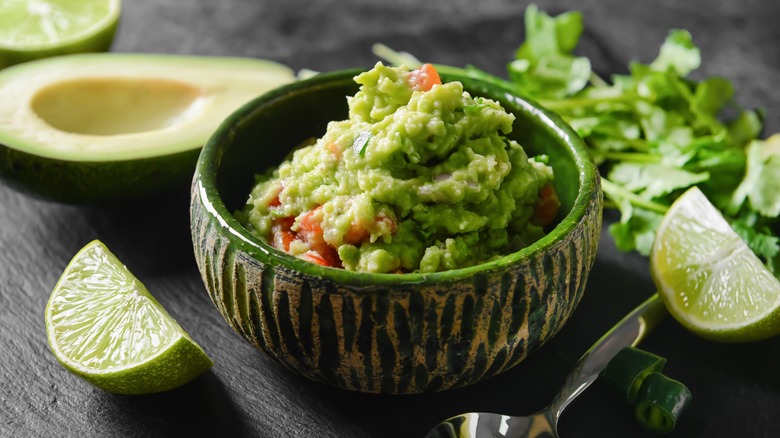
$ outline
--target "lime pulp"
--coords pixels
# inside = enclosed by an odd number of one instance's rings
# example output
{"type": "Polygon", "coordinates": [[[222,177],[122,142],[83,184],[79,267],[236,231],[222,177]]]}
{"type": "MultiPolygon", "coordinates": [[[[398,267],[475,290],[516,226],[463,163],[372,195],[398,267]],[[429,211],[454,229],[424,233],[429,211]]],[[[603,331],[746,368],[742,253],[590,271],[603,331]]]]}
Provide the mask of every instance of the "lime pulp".
{"type": "Polygon", "coordinates": [[[99,241],[93,241],[84,247],[67,266],[50,297],[45,314],[45,322],[51,351],[65,368],[92,384],[110,392],[125,394],[141,394],[164,391],[177,387],[191,380],[211,367],[213,363],[204,352],[152,296],[140,281],[99,241]]]}

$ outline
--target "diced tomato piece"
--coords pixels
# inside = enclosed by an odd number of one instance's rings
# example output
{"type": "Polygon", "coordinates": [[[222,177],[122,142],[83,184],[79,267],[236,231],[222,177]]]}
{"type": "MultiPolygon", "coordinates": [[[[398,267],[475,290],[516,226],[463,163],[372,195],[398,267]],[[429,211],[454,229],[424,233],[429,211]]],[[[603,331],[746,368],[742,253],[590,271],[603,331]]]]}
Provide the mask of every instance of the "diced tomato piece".
{"type": "Polygon", "coordinates": [[[319,251],[320,255],[324,257],[329,262],[329,266],[340,268],[342,268],[341,260],[336,249],[330,246],[327,246],[327,250],[323,252],[319,251]]]}
{"type": "Polygon", "coordinates": [[[315,217],[322,207],[319,206],[305,214],[299,219],[298,226],[298,233],[304,240],[312,245],[318,244],[324,242],[323,231],[321,225],[320,219],[315,217]]]}
{"type": "Polygon", "coordinates": [[[396,221],[392,218],[384,216],[377,216],[376,221],[386,223],[391,232],[391,234],[395,233],[397,230],[397,225],[396,221]]]}
{"type": "Polygon", "coordinates": [[[301,258],[320,265],[330,267],[341,267],[341,261],[336,251],[331,247],[326,245],[326,246],[319,249],[325,249],[324,253],[317,250],[310,250],[301,255],[301,258]]]}
{"type": "Polygon", "coordinates": [[[314,250],[309,250],[300,257],[306,260],[322,266],[330,266],[327,260],[314,250]]]}
{"type": "MultiPolygon", "coordinates": [[[[361,224],[353,222],[350,226],[343,238],[344,242],[353,245],[357,245],[369,239],[371,232],[361,224]]],[[[390,230],[391,234],[396,232],[397,228],[396,222],[393,219],[383,215],[378,215],[374,218],[376,223],[385,223],[390,230]]]]}
{"type": "Polygon", "coordinates": [[[289,252],[290,245],[296,238],[295,233],[294,233],[288,229],[286,231],[283,227],[275,225],[272,228],[273,241],[272,244],[273,247],[286,252],[289,252]]]}
{"type": "Polygon", "coordinates": [[[370,234],[367,229],[366,229],[359,224],[353,222],[350,226],[343,238],[345,243],[353,245],[357,245],[368,239],[370,236],[370,234]]]}
{"type": "Polygon", "coordinates": [[[317,252],[313,250],[305,252],[301,257],[303,259],[314,263],[323,266],[333,267],[327,259],[317,252]]]}
{"type": "MultiPolygon", "coordinates": [[[[318,212],[323,208],[320,205],[301,217],[298,222],[298,235],[303,241],[307,242],[313,251],[310,251],[305,254],[313,252],[326,262],[325,266],[340,267],[341,261],[335,249],[325,242],[320,218],[318,212]]],[[[320,261],[314,260],[315,264],[320,261]]]]}
{"type": "Polygon", "coordinates": [[[296,217],[290,216],[288,217],[279,218],[275,220],[275,224],[278,225],[282,226],[285,230],[290,230],[290,229],[293,225],[296,217]]]}
{"type": "Polygon", "coordinates": [[[339,160],[341,156],[341,151],[337,143],[330,143],[326,145],[326,149],[337,159],[335,160],[339,160]]]}
{"type": "Polygon", "coordinates": [[[408,83],[411,88],[416,91],[429,91],[435,85],[442,83],[439,75],[433,65],[429,64],[425,64],[412,71],[408,79],[408,83]]]}
{"type": "Polygon", "coordinates": [[[550,183],[542,188],[540,195],[540,199],[534,211],[531,221],[534,224],[540,226],[545,226],[551,223],[555,218],[560,207],[560,201],[554,188],[550,183]]]}
{"type": "Polygon", "coordinates": [[[290,230],[294,222],[294,218],[284,218],[277,220],[277,224],[272,229],[274,232],[275,243],[278,233],[281,244],[286,244],[284,250],[289,252],[289,243],[297,239],[307,243],[311,249],[300,256],[301,258],[323,266],[336,267],[341,267],[341,261],[336,250],[324,241],[321,219],[318,214],[322,207],[320,206],[302,215],[298,221],[298,228],[297,233],[290,230]],[[289,236],[283,233],[283,227],[287,227],[287,231],[292,235],[293,239],[288,241],[289,236]],[[276,227],[279,227],[279,232],[276,231],[276,227]]]}
{"type": "Polygon", "coordinates": [[[324,241],[323,234],[320,222],[314,218],[317,210],[322,207],[318,207],[313,210],[305,214],[299,221],[299,227],[297,233],[291,230],[291,228],[295,222],[295,217],[285,217],[276,219],[271,229],[272,237],[272,246],[289,253],[291,243],[297,240],[308,243],[311,249],[300,256],[302,258],[307,260],[324,266],[337,267],[341,267],[341,261],[336,250],[324,241]]]}
{"type": "Polygon", "coordinates": [[[296,239],[297,237],[295,232],[291,231],[291,228],[294,223],[295,217],[283,217],[275,220],[271,228],[272,238],[272,247],[288,252],[289,252],[290,243],[296,239]]]}
{"type": "Polygon", "coordinates": [[[272,200],[268,203],[268,207],[271,208],[276,208],[281,206],[280,194],[284,188],[284,184],[280,184],[276,189],[276,194],[272,200]]]}

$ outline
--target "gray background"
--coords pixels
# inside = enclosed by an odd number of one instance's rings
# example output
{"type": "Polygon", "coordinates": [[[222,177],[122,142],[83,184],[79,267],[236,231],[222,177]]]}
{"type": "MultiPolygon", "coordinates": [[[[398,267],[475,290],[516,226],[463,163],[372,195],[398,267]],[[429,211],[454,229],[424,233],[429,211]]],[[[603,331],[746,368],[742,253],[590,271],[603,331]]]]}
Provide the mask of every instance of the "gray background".
{"type": "MultiPolygon", "coordinates": [[[[32,199],[0,184],[0,437],[219,436],[274,437],[418,437],[440,419],[466,411],[495,411],[515,415],[531,413],[548,403],[579,355],[618,319],[654,291],[645,257],[618,253],[605,233],[585,298],[564,331],[525,362],[501,376],[464,389],[417,396],[376,396],[345,392],[300,379],[247,344],[228,328],[209,300],[195,268],[188,228],[188,194],[186,189],[148,201],[100,207],[67,206],[32,199]],[[138,397],[117,396],[97,390],[67,373],[48,351],[42,317],[48,296],[67,262],[85,244],[96,237],[104,241],[130,268],[217,363],[213,369],[188,385],[167,393],[138,397]]],[[[370,46],[379,41],[428,61],[458,65],[473,64],[500,75],[522,38],[525,2],[446,0],[376,2],[353,0],[307,1],[258,1],[126,0],[114,51],[250,56],[274,59],[297,69],[325,70],[374,64],[370,46]]],[[[576,8],[585,13],[586,30],[579,53],[589,56],[600,74],[624,73],[629,60],[651,61],[670,27],[689,28],[703,53],[704,65],[694,76],[719,75],[735,81],[740,104],[767,109],[767,133],[780,130],[780,50],[779,3],[771,1],[539,1],[540,8],[554,14],[576,8]]],[[[643,345],[668,359],[667,374],[687,383],[696,399],[673,437],[780,437],[780,343],[778,339],[744,345],[723,345],[697,339],[668,318],[643,345]]],[[[597,382],[564,414],[560,429],[563,437],[649,437],[633,422],[631,410],[597,382]]]]}

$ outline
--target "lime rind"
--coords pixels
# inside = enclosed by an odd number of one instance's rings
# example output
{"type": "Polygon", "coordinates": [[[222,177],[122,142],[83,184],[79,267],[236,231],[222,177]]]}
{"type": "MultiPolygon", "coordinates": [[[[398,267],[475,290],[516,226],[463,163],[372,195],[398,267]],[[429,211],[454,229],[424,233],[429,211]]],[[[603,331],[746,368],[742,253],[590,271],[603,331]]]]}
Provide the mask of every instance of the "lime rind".
{"type": "Polygon", "coordinates": [[[694,333],[716,340],[737,342],[767,338],[780,333],[780,283],[732,229],[723,217],[698,188],[693,188],[681,196],[672,206],[660,224],[651,256],[651,268],[661,296],[673,317],[694,333]]]}
{"type": "Polygon", "coordinates": [[[155,393],[171,390],[181,386],[199,376],[214,364],[199,346],[189,339],[182,336],[173,344],[158,355],[143,363],[123,369],[97,373],[79,366],[74,366],[72,361],[59,361],[65,368],[100,389],[117,394],[136,395],[155,393]]]}
{"type": "Polygon", "coordinates": [[[67,369],[98,387],[111,392],[126,394],[141,394],[168,390],[186,383],[212,366],[213,362],[118,259],[100,241],[93,241],[78,252],[69,264],[55,287],[46,309],[46,325],[50,348],[60,363],[67,369]]]}

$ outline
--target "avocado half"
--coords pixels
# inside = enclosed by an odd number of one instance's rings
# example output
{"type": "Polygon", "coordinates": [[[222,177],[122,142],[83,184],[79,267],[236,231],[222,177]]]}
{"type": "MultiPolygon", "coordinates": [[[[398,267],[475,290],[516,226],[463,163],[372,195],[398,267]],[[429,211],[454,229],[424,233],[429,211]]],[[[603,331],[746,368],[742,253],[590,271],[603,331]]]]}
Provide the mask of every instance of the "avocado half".
{"type": "Polygon", "coordinates": [[[15,188],[38,197],[59,202],[92,204],[142,197],[190,181],[200,149],[223,119],[245,103],[269,90],[294,79],[293,71],[280,64],[260,59],[164,55],[103,53],[63,56],[25,63],[0,71],[0,178],[15,188]]]}

